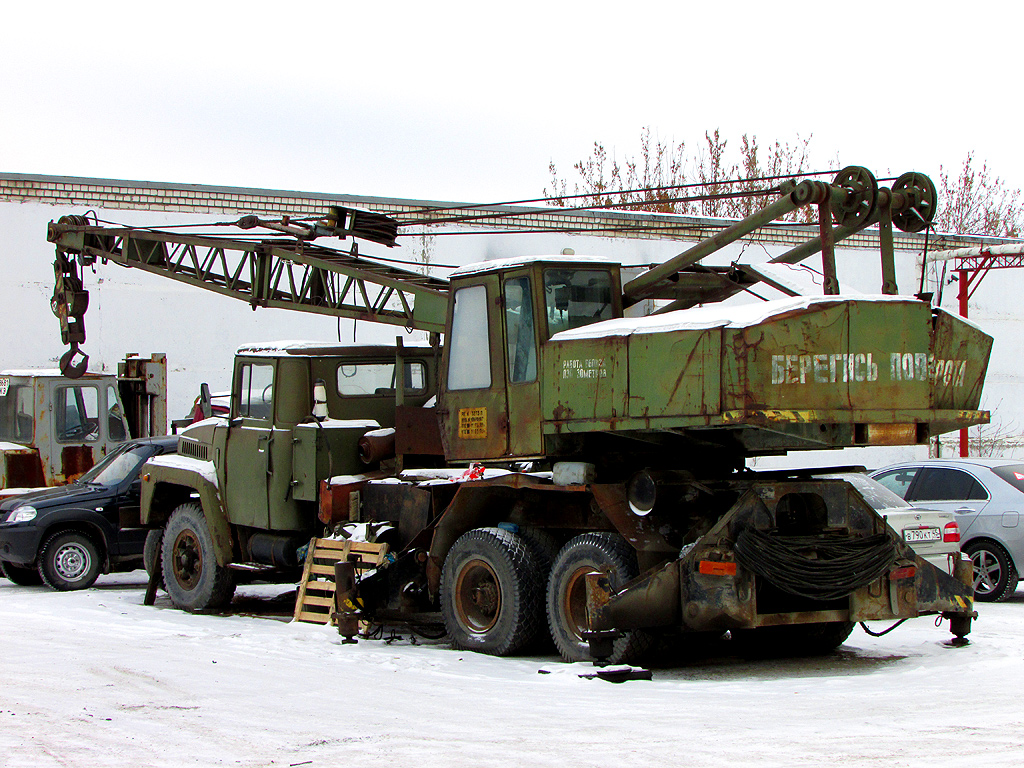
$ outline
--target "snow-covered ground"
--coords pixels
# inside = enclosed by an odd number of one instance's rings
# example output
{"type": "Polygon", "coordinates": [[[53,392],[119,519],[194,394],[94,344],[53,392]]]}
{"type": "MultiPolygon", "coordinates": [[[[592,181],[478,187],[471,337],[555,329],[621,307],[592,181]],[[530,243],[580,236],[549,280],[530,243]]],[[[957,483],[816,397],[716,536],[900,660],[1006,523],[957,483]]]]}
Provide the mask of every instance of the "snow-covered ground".
{"type": "Polygon", "coordinates": [[[143,606],[144,573],[102,577],[93,590],[59,594],[42,587],[24,588],[0,579],[0,766],[381,766],[749,766],[1018,766],[1024,764],[1024,589],[1006,604],[983,604],[968,648],[950,648],[948,632],[928,618],[915,619],[880,639],[857,630],[838,652],[822,659],[745,663],[720,649],[701,661],[654,669],[654,680],[616,684],[577,676],[582,667],[559,664],[553,656],[501,659],[454,651],[444,644],[373,640],[345,646],[333,628],[287,622],[291,597],[278,586],[240,589],[232,615],[190,615],[172,609],[162,592],[155,607],[143,606]]]}

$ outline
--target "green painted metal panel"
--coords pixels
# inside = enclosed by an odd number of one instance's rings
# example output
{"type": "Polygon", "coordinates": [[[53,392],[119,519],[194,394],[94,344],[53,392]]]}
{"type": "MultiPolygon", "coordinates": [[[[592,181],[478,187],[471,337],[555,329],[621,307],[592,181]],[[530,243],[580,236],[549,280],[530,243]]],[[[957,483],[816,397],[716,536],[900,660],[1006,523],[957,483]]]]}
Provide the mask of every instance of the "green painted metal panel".
{"type": "Polygon", "coordinates": [[[936,317],[933,341],[928,360],[927,376],[934,408],[941,409],[970,410],[977,409],[980,404],[982,390],[993,340],[975,327],[943,312],[936,317]]]}
{"type": "Polygon", "coordinates": [[[652,418],[675,415],[713,415],[721,411],[721,328],[704,330],[678,331],[663,333],[633,334],[628,341],[629,365],[629,390],[628,415],[635,418],[652,418]]]}
{"type": "Polygon", "coordinates": [[[791,410],[838,409],[849,406],[849,380],[847,362],[850,346],[847,310],[843,302],[777,315],[762,323],[745,328],[725,329],[723,336],[726,357],[736,361],[727,368],[729,377],[723,397],[726,409],[768,409],[791,410]]]}
{"type": "Polygon", "coordinates": [[[543,394],[542,403],[543,418],[547,421],[564,422],[582,420],[606,424],[627,415],[628,379],[627,338],[622,335],[595,339],[575,339],[550,342],[542,347],[541,361],[543,394]]]}

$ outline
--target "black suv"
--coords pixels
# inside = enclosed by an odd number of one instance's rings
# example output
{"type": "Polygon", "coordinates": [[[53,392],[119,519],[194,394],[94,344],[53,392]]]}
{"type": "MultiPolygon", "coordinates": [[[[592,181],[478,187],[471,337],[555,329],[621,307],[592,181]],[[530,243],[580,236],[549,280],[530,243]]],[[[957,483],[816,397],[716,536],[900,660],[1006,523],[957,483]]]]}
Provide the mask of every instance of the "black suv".
{"type": "Polygon", "coordinates": [[[148,530],[140,526],[140,471],[147,458],[176,451],[177,436],[167,436],[126,441],[72,484],[33,492],[6,500],[0,506],[0,569],[7,578],[19,585],[46,584],[57,590],[85,589],[92,585],[100,573],[132,570],[142,566],[148,530]]]}

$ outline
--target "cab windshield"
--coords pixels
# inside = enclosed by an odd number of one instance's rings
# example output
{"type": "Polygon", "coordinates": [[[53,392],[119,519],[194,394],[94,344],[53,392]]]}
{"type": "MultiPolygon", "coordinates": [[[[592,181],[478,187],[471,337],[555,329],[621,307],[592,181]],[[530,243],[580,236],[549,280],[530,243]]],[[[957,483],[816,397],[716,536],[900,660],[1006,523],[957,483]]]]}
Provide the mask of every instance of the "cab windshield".
{"type": "Polygon", "coordinates": [[[552,268],[544,270],[544,301],[549,337],[556,333],[611,318],[613,313],[611,272],[604,270],[552,268]]]}

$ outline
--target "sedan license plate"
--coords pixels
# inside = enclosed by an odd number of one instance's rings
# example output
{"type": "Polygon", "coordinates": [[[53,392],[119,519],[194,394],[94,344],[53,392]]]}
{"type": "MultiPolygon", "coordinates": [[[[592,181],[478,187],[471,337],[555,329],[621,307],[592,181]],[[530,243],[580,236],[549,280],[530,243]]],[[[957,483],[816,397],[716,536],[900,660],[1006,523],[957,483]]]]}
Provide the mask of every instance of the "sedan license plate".
{"type": "Polygon", "coordinates": [[[928,541],[936,541],[941,540],[941,533],[939,528],[935,527],[924,527],[920,528],[907,528],[903,529],[903,536],[905,541],[909,543],[928,541]]]}

